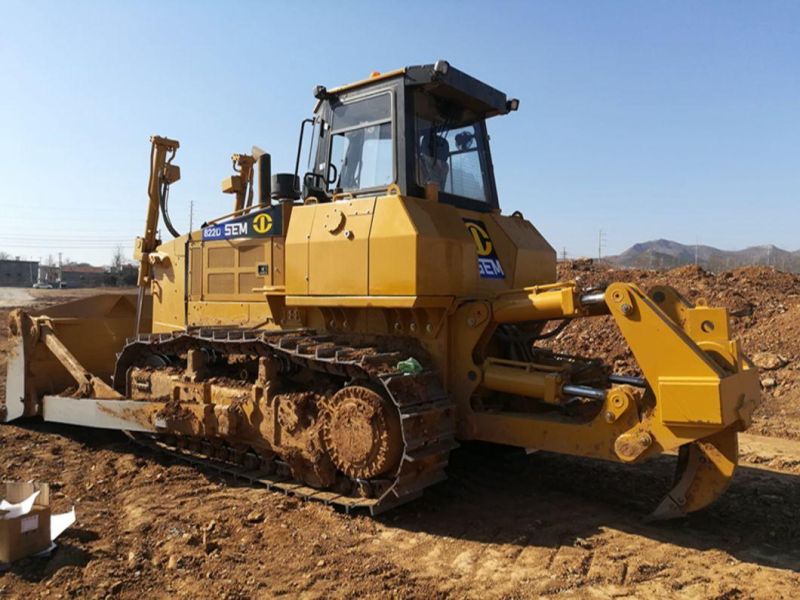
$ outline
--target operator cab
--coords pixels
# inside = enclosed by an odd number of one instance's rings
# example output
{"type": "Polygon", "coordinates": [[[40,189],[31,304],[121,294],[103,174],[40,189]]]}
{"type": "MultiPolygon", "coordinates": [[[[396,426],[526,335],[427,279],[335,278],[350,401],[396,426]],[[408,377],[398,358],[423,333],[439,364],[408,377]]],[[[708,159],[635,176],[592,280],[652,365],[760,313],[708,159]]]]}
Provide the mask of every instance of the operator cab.
{"type": "MultiPolygon", "coordinates": [[[[308,150],[308,168],[302,179],[304,197],[313,196],[323,203],[337,196],[356,197],[385,193],[389,186],[396,185],[401,195],[430,198],[433,189],[438,190],[438,200],[466,209],[486,212],[499,208],[485,121],[492,116],[506,114],[518,107],[518,101],[454,68],[443,60],[434,64],[409,67],[384,74],[375,74],[369,79],[331,90],[318,86],[314,92],[318,100],[314,112],[312,140],[308,150]]],[[[301,146],[298,150],[298,171],[300,160],[301,146]]]]}

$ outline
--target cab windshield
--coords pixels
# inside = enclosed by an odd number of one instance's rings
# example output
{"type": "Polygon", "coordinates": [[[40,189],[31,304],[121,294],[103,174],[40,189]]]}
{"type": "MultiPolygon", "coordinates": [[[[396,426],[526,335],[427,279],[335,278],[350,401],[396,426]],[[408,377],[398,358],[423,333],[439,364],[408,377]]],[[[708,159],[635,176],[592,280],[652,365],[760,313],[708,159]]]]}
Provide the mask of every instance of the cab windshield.
{"type": "Polygon", "coordinates": [[[487,163],[485,147],[483,120],[472,118],[464,111],[455,109],[433,95],[418,92],[415,98],[416,156],[416,180],[421,187],[434,182],[440,191],[478,201],[487,202],[486,183],[487,163]]]}

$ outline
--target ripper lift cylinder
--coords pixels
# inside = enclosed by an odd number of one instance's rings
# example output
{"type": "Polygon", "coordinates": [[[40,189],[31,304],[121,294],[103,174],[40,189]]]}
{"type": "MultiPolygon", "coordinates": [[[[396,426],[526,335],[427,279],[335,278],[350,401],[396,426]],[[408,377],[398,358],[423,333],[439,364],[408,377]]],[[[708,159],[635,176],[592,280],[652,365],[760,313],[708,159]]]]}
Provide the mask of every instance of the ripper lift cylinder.
{"type": "Polygon", "coordinates": [[[512,323],[537,320],[559,319],[560,318],[577,316],[574,288],[570,287],[539,292],[535,289],[522,291],[502,296],[493,303],[493,320],[498,323],[512,323]]]}
{"type": "Polygon", "coordinates": [[[605,293],[602,289],[578,296],[575,285],[557,286],[543,286],[515,291],[502,295],[492,303],[492,312],[493,320],[498,323],[515,323],[529,321],[536,321],[608,314],[608,310],[605,302],[605,293]]]}

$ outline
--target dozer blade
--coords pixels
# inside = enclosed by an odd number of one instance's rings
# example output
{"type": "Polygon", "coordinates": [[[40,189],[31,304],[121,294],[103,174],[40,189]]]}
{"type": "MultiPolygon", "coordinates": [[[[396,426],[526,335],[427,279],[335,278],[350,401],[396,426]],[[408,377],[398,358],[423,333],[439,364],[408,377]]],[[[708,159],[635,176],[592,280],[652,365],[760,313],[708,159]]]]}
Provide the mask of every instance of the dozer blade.
{"type": "Polygon", "coordinates": [[[649,517],[649,521],[679,518],[708,506],[725,492],[734,474],[738,460],[738,446],[737,431],[729,428],[718,433],[680,447],[675,483],[671,490],[649,517]]]}
{"type": "Polygon", "coordinates": [[[8,355],[5,397],[0,399],[0,423],[14,420],[23,416],[25,412],[24,397],[25,375],[25,361],[24,342],[22,336],[12,336],[11,345],[8,355]]]}
{"type": "MultiPolygon", "coordinates": [[[[136,296],[131,294],[102,294],[50,307],[40,311],[15,310],[9,315],[10,346],[5,397],[0,397],[0,422],[7,422],[25,416],[41,415],[41,400],[44,395],[61,393],[71,389],[75,395],[91,393],[105,398],[117,395],[109,386],[116,360],[116,353],[120,351],[127,338],[134,335],[136,308],[136,296]]],[[[143,326],[149,328],[151,306],[148,301],[143,312],[143,326]]]]}

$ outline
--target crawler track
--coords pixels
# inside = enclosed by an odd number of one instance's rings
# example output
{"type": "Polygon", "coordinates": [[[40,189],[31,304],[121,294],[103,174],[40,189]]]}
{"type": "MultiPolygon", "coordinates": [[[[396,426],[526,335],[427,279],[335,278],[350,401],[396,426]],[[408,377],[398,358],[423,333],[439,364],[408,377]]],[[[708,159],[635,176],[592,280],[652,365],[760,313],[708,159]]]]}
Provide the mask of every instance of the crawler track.
{"type": "Polygon", "coordinates": [[[443,480],[450,451],[458,445],[454,440],[454,412],[452,403],[442,387],[438,374],[427,365],[417,374],[405,374],[397,371],[397,363],[408,357],[408,353],[395,351],[374,338],[367,342],[334,335],[319,335],[307,330],[278,334],[252,331],[212,329],[172,334],[142,335],[129,340],[118,356],[114,380],[117,388],[124,387],[126,370],[147,354],[176,355],[193,348],[206,348],[217,353],[277,357],[286,364],[335,377],[347,384],[369,384],[385,391],[399,413],[404,447],[400,464],[393,478],[367,481],[353,480],[355,492],[345,494],[319,489],[294,481],[278,460],[257,470],[246,464],[244,453],[232,449],[220,451],[220,445],[201,439],[179,444],[168,436],[129,434],[139,444],[170,454],[195,465],[210,468],[249,482],[280,490],[304,498],[339,506],[347,510],[366,509],[375,514],[417,498],[425,488],[443,480]]]}

